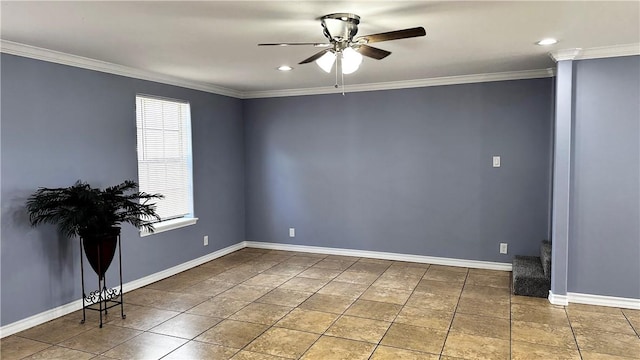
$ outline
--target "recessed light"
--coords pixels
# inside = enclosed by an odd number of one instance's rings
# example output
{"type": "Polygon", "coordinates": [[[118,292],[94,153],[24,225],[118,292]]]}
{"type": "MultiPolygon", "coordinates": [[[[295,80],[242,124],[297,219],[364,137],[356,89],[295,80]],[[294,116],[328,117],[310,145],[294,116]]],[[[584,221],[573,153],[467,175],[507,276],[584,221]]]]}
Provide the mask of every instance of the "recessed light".
{"type": "Polygon", "coordinates": [[[289,66],[285,65],[283,65],[277,68],[277,69],[281,71],[291,71],[293,68],[289,66]]]}
{"type": "Polygon", "coordinates": [[[541,40],[536,43],[539,45],[544,46],[556,44],[558,41],[555,39],[551,38],[547,38],[542,40],[541,40]]]}

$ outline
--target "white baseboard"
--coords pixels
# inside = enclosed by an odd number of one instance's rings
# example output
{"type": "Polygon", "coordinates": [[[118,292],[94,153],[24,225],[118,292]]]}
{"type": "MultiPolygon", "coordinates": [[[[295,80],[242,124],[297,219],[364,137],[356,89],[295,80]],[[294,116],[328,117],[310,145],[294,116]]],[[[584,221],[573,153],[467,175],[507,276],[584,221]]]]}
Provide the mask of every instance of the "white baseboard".
{"type": "MultiPolygon", "coordinates": [[[[246,247],[245,242],[241,242],[206,255],[167,269],[124,284],[123,285],[123,292],[125,293],[174,275],[243,248],[246,247]]],[[[77,300],[40,313],[18,321],[0,327],[0,339],[8,336],[73,312],[82,309],[82,299],[77,300]]]]}
{"type": "Polygon", "coordinates": [[[550,303],[554,305],[567,306],[568,304],[568,299],[567,295],[561,295],[555,294],[549,290],[549,294],[548,299],[550,303]]]}
{"type": "Polygon", "coordinates": [[[512,263],[504,263],[484,261],[459,259],[427,256],[384,252],[335,248],[275,243],[248,241],[244,241],[245,245],[248,247],[278,250],[304,252],[337,255],[362,257],[389,260],[414,262],[461,267],[507,271],[512,271],[512,263]]]}
{"type": "Polygon", "coordinates": [[[550,303],[556,305],[568,306],[572,303],[621,308],[640,310],[640,299],[608,296],[568,292],[566,295],[553,294],[550,290],[548,300],[549,299],[550,303]]]}
{"type": "Polygon", "coordinates": [[[569,303],[585,304],[592,305],[612,307],[640,310],[640,299],[618,297],[599,295],[576,293],[568,292],[567,295],[569,303]]]}

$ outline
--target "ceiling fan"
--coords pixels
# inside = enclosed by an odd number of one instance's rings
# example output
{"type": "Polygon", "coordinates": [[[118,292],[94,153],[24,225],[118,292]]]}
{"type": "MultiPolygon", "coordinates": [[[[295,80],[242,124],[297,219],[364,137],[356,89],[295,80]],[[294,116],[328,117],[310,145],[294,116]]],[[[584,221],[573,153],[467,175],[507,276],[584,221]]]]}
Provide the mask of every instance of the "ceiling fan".
{"type": "MultiPolygon", "coordinates": [[[[342,74],[350,74],[356,71],[361,64],[363,55],[377,60],[390,56],[391,52],[367,45],[371,43],[425,36],[426,32],[423,27],[418,27],[355,37],[357,33],[360,20],[358,15],[347,13],[336,13],[323,16],[320,19],[324,36],[330,41],[326,43],[299,42],[295,43],[262,43],[257,46],[287,46],[306,45],[325,49],[298,63],[305,64],[315,61],[321,69],[329,74],[337,58],[340,65],[342,74]]],[[[336,65],[336,77],[338,70],[336,65]]]]}

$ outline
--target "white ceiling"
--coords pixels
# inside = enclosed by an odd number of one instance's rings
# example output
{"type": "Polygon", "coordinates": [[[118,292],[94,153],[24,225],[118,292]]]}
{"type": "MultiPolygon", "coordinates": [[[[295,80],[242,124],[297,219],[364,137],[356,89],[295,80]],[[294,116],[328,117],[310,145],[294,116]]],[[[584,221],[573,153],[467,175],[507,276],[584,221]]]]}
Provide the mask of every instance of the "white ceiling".
{"type": "Polygon", "coordinates": [[[425,37],[378,43],[374,45],[394,53],[381,61],[366,58],[357,73],[345,77],[346,84],[365,84],[452,76],[550,68],[554,65],[547,52],[572,48],[589,48],[640,43],[640,2],[585,1],[567,2],[404,1],[231,1],[169,2],[149,1],[63,2],[57,1],[31,2],[2,0],[0,4],[1,18],[0,38],[6,40],[222,87],[242,92],[323,87],[334,85],[335,75],[322,72],[315,64],[296,65],[300,61],[320,50],[312,47],[257,47],[258,42],[325,42],[318,17],[335,12],[350,12],[361,16],[359,35],[423,26],[427,33],[425,37]],[[535,45],[536,41],[547,37],[557,38],[560,43],[547,47],[535,45]],[[293,72],[280,72],[275,69],[282,64],[294,66],[293,72]]]}

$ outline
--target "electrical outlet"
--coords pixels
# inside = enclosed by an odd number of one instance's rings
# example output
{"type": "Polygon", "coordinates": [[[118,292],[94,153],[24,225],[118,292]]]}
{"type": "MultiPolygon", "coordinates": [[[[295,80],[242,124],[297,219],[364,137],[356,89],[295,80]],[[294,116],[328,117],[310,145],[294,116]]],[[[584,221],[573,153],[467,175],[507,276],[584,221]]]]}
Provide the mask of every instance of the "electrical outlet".
{"type": "Polygon", "coordinates": [[[208,246],[209,240],[209,239],[208,235],[205,235],[204,238],[203,243],[204,241],[204,246],[208,246]]]}
{"type": "Polygon", "coordinates": [[[291,238],[295,237],[295,228],[289,228],[289,237],[293,237],[291,238]]]}
{"type": "Polygon", "coordinates": [[[507,254],[508,250],[508,244],[506,243],[500,243],[500,253],[503,254],[507,254]]]}

